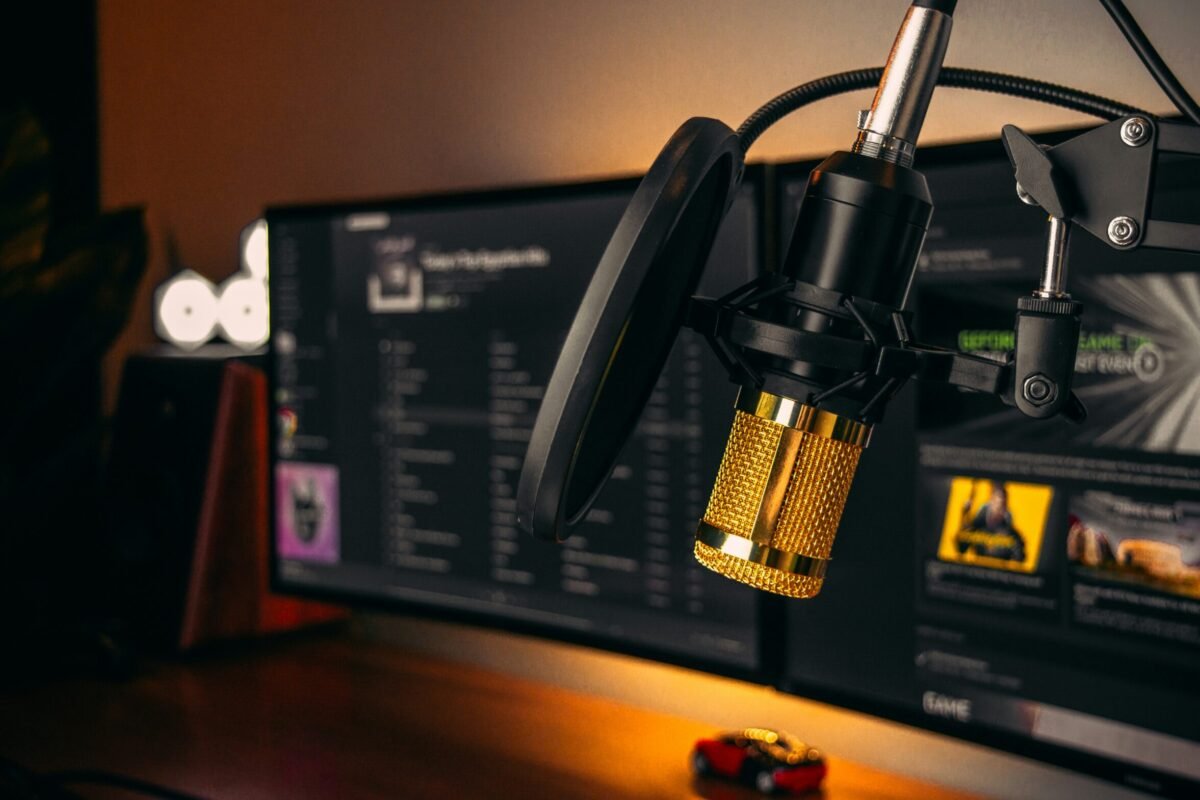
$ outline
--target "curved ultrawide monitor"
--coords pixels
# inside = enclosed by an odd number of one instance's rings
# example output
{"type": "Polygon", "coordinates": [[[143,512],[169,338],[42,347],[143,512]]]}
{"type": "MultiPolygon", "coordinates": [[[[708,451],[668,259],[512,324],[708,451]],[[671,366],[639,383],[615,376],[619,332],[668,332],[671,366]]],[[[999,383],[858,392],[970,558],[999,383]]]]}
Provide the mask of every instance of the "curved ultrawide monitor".
{"type": "MultiPolygon", "coordinates": [[[[725,443],[733,390],[702,343],[682,333],[637,431],[579,536],[558,547],[517,531],[513,494],[537,404],[588,280],[637,183],[613,182],[270,211],[275,586],[286,590],[535,633],[757,680],[770,680],[793,692],[1034,757],[1163,796],[1195,797],[1200,789],[1200,408],[1194,376],[1200,371],[1200,258],[1178,254],[1117,252],[1079,233],[1070,251],[1070,290],[1085,304],[1076,383],[1091,413],[1085,425],[1027,421],[990,398],[913,384],[898,396],[874,434],[846,508],[828,584],[816,600],[782,602],[710,573],[691,559],[692,534],[725,443]]],[[[1046,235],[1042,213],[1019,203],[999,141],[922,150],[915,165],[926,172],[937,205],[914,291],[920,340],[997,356],[1010,348],[1015,299],[1035,287],[1046,235]]],[[[712,295],[741,284],[784,249],[810,164],[754,172],[732,207],[699,292],[712,295]],[[777,187],[775,208],[764,201],[764,176],[777,187]]],[[[1186,221],[1200,176],[1191,164],[1174,163],[1160,174],[1155,214],[1186,221]]]]}

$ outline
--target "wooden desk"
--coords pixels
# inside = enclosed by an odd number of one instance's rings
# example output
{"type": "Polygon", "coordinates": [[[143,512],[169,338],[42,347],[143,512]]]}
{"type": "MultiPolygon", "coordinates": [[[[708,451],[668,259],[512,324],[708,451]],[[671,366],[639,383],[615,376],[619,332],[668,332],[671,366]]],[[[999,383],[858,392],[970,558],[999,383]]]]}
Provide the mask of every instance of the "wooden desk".
{"type": "MultiPolygon", "coordinates": [[[[713,731],[705,725],[550,686],[341,637],[321,637],[153,668],[127,684],[78,679],[0,692],[0,754],[36,770],[95,768],[125,773],[205,796],[251,800],[262,798],[554,798],[739,800],[761,796],[716,781],[694,782],[686,766],[692,741],[713,731]]],[[[961,794],[831,757],[823,800],[949,800],[961,794]]],[[[95,797],[127,797],[96,791],[95,797]]]]}

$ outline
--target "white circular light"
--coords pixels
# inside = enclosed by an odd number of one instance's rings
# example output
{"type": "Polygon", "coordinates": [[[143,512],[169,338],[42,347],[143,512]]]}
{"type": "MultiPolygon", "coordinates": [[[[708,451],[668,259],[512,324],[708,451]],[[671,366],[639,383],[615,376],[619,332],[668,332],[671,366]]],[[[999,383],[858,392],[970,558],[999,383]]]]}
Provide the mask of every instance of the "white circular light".
{"type": "Polygon", "coordinates": [[[155,331],[161,338],[179,347],[190,350],[200,346],[211,338],[218,323],[218,300],[211,282],[191,270],[185,270],[159,287],[155,300],[155,331]]]}
{"type": "Polygon", "coordinates": [[[261,279],[267,279],[269,272],[269,265],[267,224],[265,220],[259,219],[244,228],[241,235],[241,253],[242,269],[261,279]]]}
{"type": "Polygon", "coordinates": [[[246,349],[252,349],[261,345],[267,340],[269,332],[269,310],[266,284],[261,278],[245,276],[234,276],[224,283],[221,290],[217,317],[222,335],[230,342],[246,349]]]}

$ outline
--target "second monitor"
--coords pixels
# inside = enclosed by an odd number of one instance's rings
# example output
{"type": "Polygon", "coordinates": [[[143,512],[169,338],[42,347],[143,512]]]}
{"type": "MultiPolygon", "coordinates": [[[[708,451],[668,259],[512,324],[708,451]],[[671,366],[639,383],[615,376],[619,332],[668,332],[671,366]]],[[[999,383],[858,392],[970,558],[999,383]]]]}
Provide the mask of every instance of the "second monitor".
{"type": "MultiPolygon", "coordinates": [[[[637,182],[621,181],[352,205],[281,208],[268,212],[271,276],[273,404],[279,427],[274,447],[275,580],[282,590],[404,605],[431,613],[528,630],[743,676],[761,675],[760,601],[755,591],[714,575],[693,560],[691,541],[721,455],[735,391],[703,341],[686,331],[678,341],[631,442],[581,530],[561,547],[534,540],[517,530],[514,494],[539,401],[578,304],[637,182]]],[[[701,293],[720,294],[751,279],[760,268],[761,189],[747,180],[718,239],[701,293]]]]}

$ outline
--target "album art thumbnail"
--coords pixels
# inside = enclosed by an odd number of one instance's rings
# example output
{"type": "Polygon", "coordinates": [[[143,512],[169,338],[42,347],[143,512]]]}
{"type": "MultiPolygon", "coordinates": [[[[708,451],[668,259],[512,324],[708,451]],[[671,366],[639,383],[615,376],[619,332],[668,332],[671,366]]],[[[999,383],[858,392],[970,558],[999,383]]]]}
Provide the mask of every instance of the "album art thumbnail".
{"type": "Polygon", "coordinates": [[[1138,585],[1177,595],[1200,599],[1200,504],[1187,502],[1167,503],[1147,502],[1103,491],[1089,491],[1070,497],[1066,545],[1068,560],[1092,577],[1138,585]]]}
{"type": "Polygon", "coordinates": [[[415,236],[405,235],[401,236],[386,236],[375,239],[371,249],[373,268],[367,279],[368,308],[373,313],[408,313],[420,311],[424,306],[424,286],[423,271],[418,263],[415,236]]]}
{"type": "Polygon", "coordinates": [[[1053,488],[1046,485],[1002,481],[955,475],[950,481],[942,532],[937,555],[943,561],[1032,574],[1037,566],[1045,531],[1048,512],[1053,498],[1053,488]]]}
{"type": "Polygon", "coordinates": [[[338,470],[330,465],[284,462],[276,466],[276,530],[277,552],[280,557],[307,561],[329,563],[338,561],[340,554],[339,507],[338,498],[338,470]]]}

